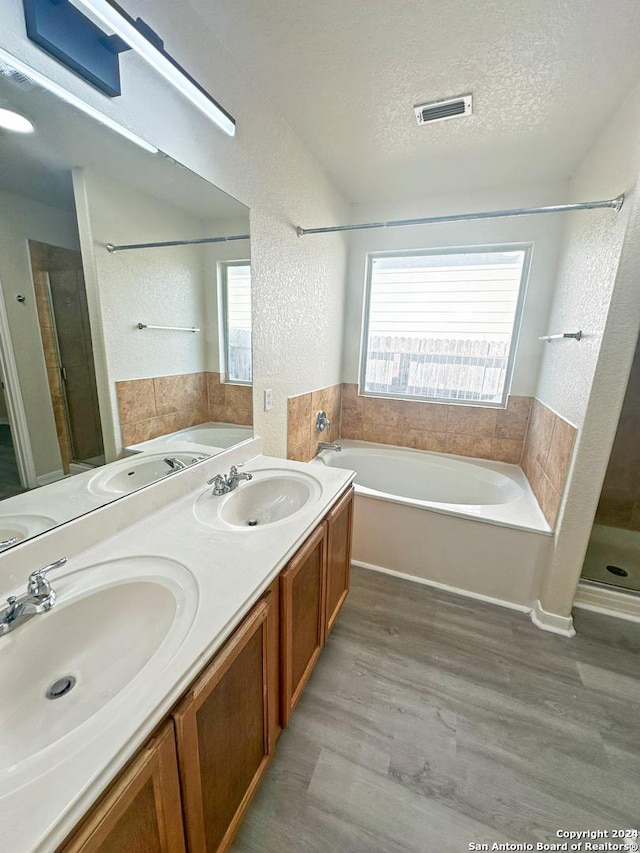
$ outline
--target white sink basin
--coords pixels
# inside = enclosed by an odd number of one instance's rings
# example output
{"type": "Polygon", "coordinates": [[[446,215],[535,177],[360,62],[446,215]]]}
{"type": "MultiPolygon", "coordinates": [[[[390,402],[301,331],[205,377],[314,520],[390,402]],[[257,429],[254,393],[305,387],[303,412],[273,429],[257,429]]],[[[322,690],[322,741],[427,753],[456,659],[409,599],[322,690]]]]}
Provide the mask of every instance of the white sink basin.
{"type": "Polygon", "coordinates": [[[320,497],[322,490],[320,482],[313,476],[287,469],[262,469],[253,473],[253,480],[241,482],[235,490],[224,496],[213,496],[210,490],[197,500],[194,508],[196,516],[202,523],[216,527],[227,527],[249,529],[262,527],[286,520],[320,497]]]}
{"type": "MultiPolygon", "coordinates": [[[[19,542],[25,539],[43,532],[58,524],[54,519],[43,515],[37,515],[25,514],[23,515],[12,515],[0,516],[0,543],[15,538],[19,542]]],[[[5,550],[0,545],[0,551],[5,550]]]]}
{"type": "Polygon", "coordinates": [[[24,773],[37,759],[56,764],[55,745],[61,745],[60,756],[67,756],[69,751],[65,739],[99,713],[109,713],[108,705],[145,670],[154,678],[166,665],[186,638],[197,608],[197,585],[191,573],[179,564],[163,558],[137,557],[112,561],[65,575],[51,575],[50,581],[57,594],[57,601],[50,613],[40,614],[0,638],[0,679],[6,687],[0,693],[0,776],[12,777],[12,770],[24,773]],[[54,684],[58,698],[47,698],[47,692],[54,684]],[[64,688],[72,679],[75,683],[66,693],[64,688]]]}
{"type": "Polygon", "coordinates": [[[144,486],[157,481],[171,474],[176,472],[166,460],[170,458],[176,460],[188,466],[207,457],[203,454],[184,452],[166,452],[131,457],[105,466],[88,482],[87,487],[92,493],[102,497],[116,497],[128,494],[144,486]]]}

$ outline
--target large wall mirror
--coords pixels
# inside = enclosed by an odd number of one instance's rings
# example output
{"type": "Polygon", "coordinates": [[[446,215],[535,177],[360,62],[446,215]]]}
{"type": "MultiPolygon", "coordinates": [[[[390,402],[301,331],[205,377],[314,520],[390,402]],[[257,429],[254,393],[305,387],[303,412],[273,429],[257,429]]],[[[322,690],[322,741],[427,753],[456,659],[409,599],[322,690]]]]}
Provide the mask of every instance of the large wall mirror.
{"type": "MultiPolygon", "coordinates": [[[[155,453],[168,475],[183,463],[176,453],[195,460],[252,436],[250,240],[217,238],[249,236],[249,209],[162,153],[150,153],[17,75],[0,72],[0,108],[16,111],[33,123],[33,132],[19,133],[0,128],[0,418],[0,551],[125,493],[119,486],[100,489],[100,467],[144,450],[155,453]],[[139,248],[139,244],[178,242],[182,245],[139,248]],[[109,251],[108,245],[133,246],[138,248],[109,251]]],[[[158,477],[150,468],[138,485],[158,477]]]]}

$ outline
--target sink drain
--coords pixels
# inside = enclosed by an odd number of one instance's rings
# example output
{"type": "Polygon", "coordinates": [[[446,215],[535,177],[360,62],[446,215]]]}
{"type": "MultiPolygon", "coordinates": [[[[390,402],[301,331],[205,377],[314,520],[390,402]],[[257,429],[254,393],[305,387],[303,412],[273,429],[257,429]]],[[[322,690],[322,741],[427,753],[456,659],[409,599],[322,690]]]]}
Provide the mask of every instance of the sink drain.
{"type": "Polygon", "coordinates": [[[66,676],[55,681],[46,691],[46,697],[51,700],[59,698],[69,693],[73,688],[77,680],[72,676],[66,676]]]}
{"type": "Polygon", "coordinates": [[[250,526],[257,526],[258,524],[258,520],[254,518],[247,520],[247,525],[250,526]]]}
{"type": "Polygon", "coordinates": [[[622,577],[628,577],[629,573],[624,569],[620,567],[613,565],[607,565],[606,567],[607,571],[617,576],[622,577]]]}

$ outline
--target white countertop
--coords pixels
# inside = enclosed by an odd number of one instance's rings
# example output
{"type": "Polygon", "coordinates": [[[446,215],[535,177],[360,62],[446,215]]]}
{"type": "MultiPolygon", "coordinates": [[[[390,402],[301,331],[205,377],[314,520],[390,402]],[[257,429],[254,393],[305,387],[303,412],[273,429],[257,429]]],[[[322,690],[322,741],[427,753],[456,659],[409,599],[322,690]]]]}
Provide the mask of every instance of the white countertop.
{"type": "MultiPolygon", "coordinates": [[[[213,528],[201,523],[194,514],[194,503],[208,488],[204,480],[239,460],[236,448],[179,474],[192,490],[118,533],[73,556],[62,570],[50,579],[61,604],[83,578],[82,570],[105,562],[132,557],[163,558],[183,565],[194,581],[184,584],[181,617],[197,596],[192,622],[181,645],[159,672],[149,663],[132,681],[87,721],[29,761],[0,771],[0,816],[4,849],[17,853],[49,853],[60,844],[106,786],[135,753],[274,578],[321,519],[354,476],[348,471],[260,456],[252,457],[258,442],[244,447],[247,472],[269,467],[311,473],[322,486],[320,497],[287,519],[263,527],[231,529],[213,528]]],[[[40,619],[51,618],[56,608],[0,639],[2,644],[40,619]]],[[[143,492],[151,498],[162,483],[157,483],[135,494],[139,506],[143,492]]],[[[82,532],[82,519],[69,526],[69,537],[82,532]]],[[[3,578],[16,579],[15,556],[3,578]]],[[[116,502],[121,518],[129,497],[116,502]]],[[[87,517],[95,527],[101,510],[87,517]]],[[[176,492],[177,475],[165,493],[176,492]]],[[[59,548],[61,527],[52,541],[59,548]]],[[[72,693],[58,701],[75,701],[72,693]]],[[[78,644],[91,641],[78,635],[78,644]]],[[[118,627],[118,613],[114,615],[114,630],[118,627]]],[[[109,566],[99,570],[107,578],[109,566]]],[[[0,570],[0,588],[6,592],[0,570]]],[[[11,684],[11,689],[20,690],[20,684],[11,684]]],[[[23,587],[10,591],[21,595],[23,587]]],[[[50,553],[51,561],[61,554],[50,553]]]]}

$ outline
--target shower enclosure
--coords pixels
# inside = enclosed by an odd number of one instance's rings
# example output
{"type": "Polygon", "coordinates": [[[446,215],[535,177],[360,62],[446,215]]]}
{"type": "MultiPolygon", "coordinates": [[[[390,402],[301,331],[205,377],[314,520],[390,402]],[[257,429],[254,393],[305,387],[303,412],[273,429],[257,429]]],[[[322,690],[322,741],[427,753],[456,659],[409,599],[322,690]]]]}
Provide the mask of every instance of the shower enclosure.
{"type": "Polygon", "coordinates": [[[79,252],[30,240],[30,251],[39,322],[63,470],[65,474],[73,470],[73,465],[85,467],[99,465],[105,462],[88,309],[81,256],[79,252]]]}
{"type": "Polygon", "coordinates": [[[640,593],[640,341],[636,349],[622,409],[614,442],[583,567],[582,579],[640,593]]]}

